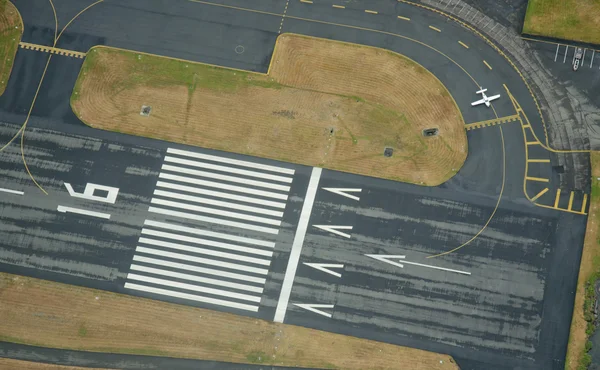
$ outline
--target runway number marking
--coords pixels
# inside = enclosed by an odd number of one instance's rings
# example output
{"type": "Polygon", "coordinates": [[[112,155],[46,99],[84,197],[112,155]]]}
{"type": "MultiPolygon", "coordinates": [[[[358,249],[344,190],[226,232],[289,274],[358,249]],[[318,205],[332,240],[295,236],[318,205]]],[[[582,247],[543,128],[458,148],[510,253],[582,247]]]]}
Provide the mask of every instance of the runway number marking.
{"type": "Polygon", "coordinates": [[[471,273],[469,272],[440,267],[431,265],[423,264],[414,262],[406,261],[404,255],[380,255],[366,254],[365,256],[393,265],[398,267],[403,268],[405,264],[434,269],[466,275],[471,275],[471,273]],[[398,260],[398,262],[392,261],[394,260],[398,260]]]}
{"type": "Polygon", "coordinates": [[[358,201],[360,200],[360,198],[356,196],[347,193],[359,193],[363,190],[362,189],[354,188],[322,188],[322,189],[342,196],[358,201]]]}
{"type": "Polygon", "coordinates": [[[316,269],[324,272],[331,275],[338,277],[338,278],[342,276],[343,275],[330,269],[334,268],[338,268],[343,269],[344,265],[342,264],[336,264],[316,263],[302,263],[305,265],[316,269]]]}
{"type": "MultiPolygon", "coordinates": [[[[114,204],[118,195],[119,189],[114,187],[107,186],[91,183],[87,183],[83,192],[79,193],[74,190],[70,183],[64,183],[65,186],[70,196],[77,198],[98,202],[114,204]],[[107,193],[104,195],[94,195],[98,191],[107,193]]],[[[111,215],[107,213],[96,212],[83,209],[70,207],[59,205],[56,211],[63,213],[73,213],[106,219],[110,219],[111,215]]]]}
{"type": "Polygon", "coordinates": [[[339,235],[346,238],[351,238],[351,235],[337,230],[352,230],[353,226],[349,226],[329,225],[312,225],[315,227],[325,231],[339,235]]]}
{"type": "Polygon", "coordinates": [[[326,317],[331,318],[332,314],[323,311],[318,308],[334,309],[334,305],[322,304],[296,304],[294,303],[295,306],[299,307],[326,317]]]}

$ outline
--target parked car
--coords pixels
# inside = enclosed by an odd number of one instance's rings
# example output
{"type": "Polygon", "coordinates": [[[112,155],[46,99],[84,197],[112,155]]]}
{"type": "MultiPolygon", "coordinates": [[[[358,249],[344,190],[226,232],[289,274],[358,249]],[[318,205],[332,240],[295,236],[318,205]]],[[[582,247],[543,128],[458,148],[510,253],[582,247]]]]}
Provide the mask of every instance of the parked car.
{"type": "Polygon", "coordinates": [[[573,71],[577,71],[579,67],[583,56],[583,52],[582,48],[576,48],[575,50],[575,54],[573,62],[573,71]]]}

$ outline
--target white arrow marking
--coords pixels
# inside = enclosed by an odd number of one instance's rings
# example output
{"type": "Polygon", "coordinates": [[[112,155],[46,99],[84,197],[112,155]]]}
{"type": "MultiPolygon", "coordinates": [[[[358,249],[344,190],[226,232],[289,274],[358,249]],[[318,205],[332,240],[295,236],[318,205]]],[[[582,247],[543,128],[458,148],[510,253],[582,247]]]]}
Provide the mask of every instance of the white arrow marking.
{"type": "Polygon", "coordinates": [[[313,226],[322,230],[330,232],[350,239],[351,235],[338,231],[339,230],[352,230],[353,226],[339,226],[331,225],[333,226],[325,225],[313,225],[313,226]]]}
{"type": "Polygon", "coordinates": [[[402,263],[391,261],[388,259],[403,259],[406,257],[403,255],[364,255],[378,260],[384,262],[391,264],[395,266],[403,268],[403,264],[407,264],[412,265],[434,269],[451,272],[467,275],[471,275],[471,273],[469,272],[458,270],[429,265],[403,260],[402,263]]]}
{"type": "Polygon", "coordinates": [[[356,196],[346,193],[353,192],[357,192],[361,193],[362,189],[356,188],[322,188],[322,189],[342,196],[358,201],[360,200],[360,198],[356,196]]]}
{"type": "Polygon", "coordinates": [[[337,277],[341,277],[341,273],[338,273],[329,269],[330,268],[342,268],[345,266],[342,264],[334,264],[314,263],[302,263],[305,265],[316,269],[332,275],[337,277]]]}
{"type": "Polygon", "coordinates": [[[317,308],[324,308],[333,309],[335,305],[317,304],[295,304],[294,302],[294,305],[307,310],[318,314],[326,317],[331,318],[332,314],[320,310],[317,308]]]}

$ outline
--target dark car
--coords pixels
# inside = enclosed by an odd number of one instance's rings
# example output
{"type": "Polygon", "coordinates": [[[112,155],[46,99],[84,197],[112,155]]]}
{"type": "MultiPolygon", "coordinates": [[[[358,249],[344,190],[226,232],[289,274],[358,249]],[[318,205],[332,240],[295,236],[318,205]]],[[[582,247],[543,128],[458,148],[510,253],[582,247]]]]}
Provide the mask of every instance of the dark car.
{"type": "Polygon", "coordinates": [[[573,64],[573,71],[577,71],[580,65],[582,57],[583,57],[583,52],[582,48],[576,48],[575,51],[574,59],[573,64]]]}

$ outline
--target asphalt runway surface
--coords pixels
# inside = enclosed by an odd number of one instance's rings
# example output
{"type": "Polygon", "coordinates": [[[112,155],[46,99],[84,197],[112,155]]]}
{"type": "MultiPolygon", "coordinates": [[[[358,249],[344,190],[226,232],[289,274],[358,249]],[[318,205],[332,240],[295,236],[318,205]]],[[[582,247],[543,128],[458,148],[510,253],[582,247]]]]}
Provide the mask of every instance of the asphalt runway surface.
{"type": "MultiPolygon", "coordinates": [[[[451,354],[463,369],[528,368],[563,368],[586,216],[533,205],[524,197],[525,147],[521,126],[516,122],[468,131],[469,157],[456,176],[440,187],[424,187],[197,148],[92,129],[80,123],[70,109],[69,98],[83,60],[65,56],[53,56],[40,88],[25,136],[25,154],[30,171],[49,195],[42,194],[23,167],[18,140],[0,154],[0,187],[25,194],[0,192],[1,214],[0,270],[7,272],[218,310],[451,354]],[[469,245],[443,256],[427,258],[459,246],[477,235],[469,245]],[[354,190],[331,192],[325,188],[354,190]]],[[[518,74],[490,47],[463,28],[438,15],[394,1],[348,3],[342,12],[327,1],[310,4],[277,1],[219,1],[229,7],[186,1],[104,1],[75,18],[56,46],[85,53],[93,45],[101,44],[262,72],[266,72],[279,30],[381,47],[409,56],[435,74],[451,92],[468,124],[495,118],[491,109],[470,107],[479,84],[504,96],[493,105],[499,118],[516,114],[502,87],[505,83],[530,119],[533,131],[542,139],[545,134],[534,103],[518,74]],[[410,17],[410,22],[401,22],[396,16],[410,17]]],[[[0,142],[8,142],[25,120],[47,60],[47,53],[19,48],[6,93],[0,98],[0,142]]],[[[23,42],[53,45],[54,19],[48,3],[40,0],[16,1],[25,23],[23,42]]],[[[544,186],[553,189],[539,201],[550,207],[558,173],[551,165],[529,165],[528,176],[548,178],[544,186]]],[[[90,2],[61,1],[55,5],[61,27],[90,2]]],[[[529,148],[536,158],[554,160],[544,149],[529,148]]],[[[527,182],[531,194],[539,193],[541,184],[527,182]]],[[[583,206],[583,194],[575,194],[575,208],[583,206]]],[[[562,209],[568,199],[559,198],[562,209]]]]}

